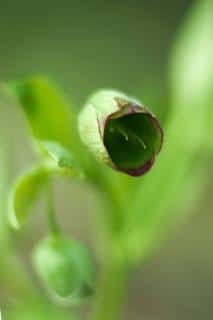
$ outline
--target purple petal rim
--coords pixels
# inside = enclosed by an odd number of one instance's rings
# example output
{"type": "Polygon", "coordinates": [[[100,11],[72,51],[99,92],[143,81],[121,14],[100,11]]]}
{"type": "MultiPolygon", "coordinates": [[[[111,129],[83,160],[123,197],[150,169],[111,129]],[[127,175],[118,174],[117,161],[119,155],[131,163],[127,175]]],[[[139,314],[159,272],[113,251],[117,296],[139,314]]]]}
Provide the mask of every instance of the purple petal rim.
{"type": "Polygon", "coordinates": [[[154,163],[155,159],[155,157],[153,157],[147,161],[143,166],[137,168],[129,169],[122,169],[122,170],[118,168],[117,169],[117,170],[125,173],[131,176],[138,177],[143,175],[147,173],[152,167],[154,163]]]}

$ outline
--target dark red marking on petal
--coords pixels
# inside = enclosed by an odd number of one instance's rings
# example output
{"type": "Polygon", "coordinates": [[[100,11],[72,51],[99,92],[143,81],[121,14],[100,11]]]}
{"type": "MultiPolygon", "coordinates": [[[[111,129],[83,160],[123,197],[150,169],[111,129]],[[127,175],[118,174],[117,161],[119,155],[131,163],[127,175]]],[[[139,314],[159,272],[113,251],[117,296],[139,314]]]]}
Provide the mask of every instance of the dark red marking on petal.
{"type": "Polygon", "coordinates": [[[141,176],[148,172],[150,170],[154,163],[155,158],[154,157],[150,159],[145,163],[145,164],[141,166],[136,168],[126,169],[121,169],[117,168],[117,170],[125,173],[132,176],[137,177],[141,176]]]}

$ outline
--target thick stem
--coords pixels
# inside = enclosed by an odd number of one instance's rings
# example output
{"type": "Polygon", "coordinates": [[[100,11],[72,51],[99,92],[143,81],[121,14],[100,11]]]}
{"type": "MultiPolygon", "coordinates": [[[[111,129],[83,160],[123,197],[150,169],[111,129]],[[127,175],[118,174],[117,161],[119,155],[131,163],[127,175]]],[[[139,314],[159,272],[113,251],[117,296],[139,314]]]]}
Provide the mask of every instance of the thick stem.
{"type": "Polygon", "coordinates": [[[97,292],[96,302],[95,309],[94,313],[91,320],[116,320],[120,319],[122,308],[123,301],[125,297],[126,281],[127,281],[128,267],[126,263],[122,260],[113,259],[108,262],[103,271],[102,278],[100,281],[100,286],[97,292]]]}

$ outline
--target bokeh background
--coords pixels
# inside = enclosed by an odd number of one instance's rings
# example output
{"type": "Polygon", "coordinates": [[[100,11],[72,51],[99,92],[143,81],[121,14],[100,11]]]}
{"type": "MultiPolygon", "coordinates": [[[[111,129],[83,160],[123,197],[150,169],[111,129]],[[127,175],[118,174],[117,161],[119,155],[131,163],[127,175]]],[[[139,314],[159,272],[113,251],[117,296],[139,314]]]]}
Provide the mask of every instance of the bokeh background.
{"type": "MultiPolygon", "coordinates": [[[[18,79],[34,74],[46,74],[53,78],[62,86],[76,109],[80,108],[88,95],[98,88],[105,87],[116,88],[139,97],[146,104],[152,107],[163,123],[167,118],[169,106],[168,59],[177,32],[185,15],[194,2],[189,0],[155,0],[143,1],[135,0],[81,1],[67,0],[7,1],[0,0],[0,80],[18,79]]],[[[213,319],[213,254],[212,249],[213,235],[212,231],[213,221],[212,211],[213,205],[212,193],[213,187],[213,174],[209,163],[209,181],[195,208],[191,205],[187,210],[191,213],[187,222],[170,235],[169,240],[140,268],[130,275],[129,291],[123,319],[140,320],[213,319]]],[[[0,226],[2,249],[10,236],[17,253],[32,274],[35,283],[39,286],[30,266],[30,251],[33,246],[45,233],[45,219],[39,204],[33,217],[21,234],[9,232],[4,223],[4,189],[34,158],[21,112],[12,106],[0,109],[0,159],[1,217],[0,226]]],[[[60,222],[65,232],[85,241],[92,249],[94,241],[92,233],[92,217],[96,201],[94,194],[90,189],[77,183],[69,184],[64,181],[58,181],[56,188],[56,206],[60,222]]],[[[0,306],[11,300],[0,277],[0,306]]],[[[0,105],[5,105],[1,96],[0,105]]]]}

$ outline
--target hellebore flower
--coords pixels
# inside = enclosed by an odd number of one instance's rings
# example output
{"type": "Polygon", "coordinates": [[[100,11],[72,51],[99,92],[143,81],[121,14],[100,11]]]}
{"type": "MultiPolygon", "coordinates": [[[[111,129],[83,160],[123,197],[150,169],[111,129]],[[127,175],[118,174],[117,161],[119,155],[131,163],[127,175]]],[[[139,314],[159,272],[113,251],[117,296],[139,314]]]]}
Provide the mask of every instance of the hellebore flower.
{"type": "Polygon", "coordinates": [[[79,116],[79,129],[81,138],[91,151],[98,159],[112,167],[114,169],[132,176],[141,176],[150,170],[155,160],[156,155],[160,152],[163,141],[163,132],[158,121],[154,115],[138,101],[133,98],[129,97],[122,93],[112,90],[100,90],[89,99],[79,116]]]}

